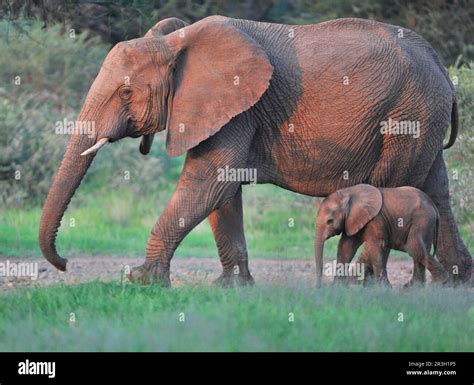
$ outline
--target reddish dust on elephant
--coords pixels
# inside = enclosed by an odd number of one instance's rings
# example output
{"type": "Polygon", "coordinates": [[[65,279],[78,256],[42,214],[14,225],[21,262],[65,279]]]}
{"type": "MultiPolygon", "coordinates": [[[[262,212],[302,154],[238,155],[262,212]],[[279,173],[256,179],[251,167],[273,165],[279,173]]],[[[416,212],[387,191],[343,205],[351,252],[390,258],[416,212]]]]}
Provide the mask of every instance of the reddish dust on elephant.
{"type": "Polygon", "coordinates": [[[145,262],[130,273],[130,280],[142,282],[158,281],[164,285],[170,285],[170,264],[174,251],[182,240],[197,224],[208,218],[215,238],[223,270],[217,281],[225,284],[232,280],[237,266],[239,284],[253,282],[248,266],[248,255],[243,226],[241,185],[250,181],[220,178],[221,170],[256,170],[256,183],[271,183],[302,194],[324,197],[339,189],[363,183],[379,187],[413,186],[425,192],[435,204],[440,216],[437,257],[454,282],[466,282],[471,277],[472,259],[461,238],[450,206],[447,171],[443,158],[443,140],[449,135],[445,149],[455,142],[457,131],[457,110],[454,89],[436,53],[422,37],[407,29],[367,20],[341,19],[313,25],[297,26],[264,23],[213,16],[189,25],[175,18],[160,21],[145,37],[119,43],[110,51],[88,93],[78,121],[95,121],[96,132],[94,138],[73,133],[44,205],[39,231],[39,242],[44,257],[60,270],[66,270],[66,260],[58,255],[56,248],[57,230],[68,204],[101,146],[128,137],[142,137],[141,152],[148,153],[156,132],[167,130],[166,148],[171,157],[186,153],[184,168],[169,202],[152,229],[146,248],[145,262]],[[416,129],[403,132],[394,129],[399,122],[407,122],[416,129]]]}

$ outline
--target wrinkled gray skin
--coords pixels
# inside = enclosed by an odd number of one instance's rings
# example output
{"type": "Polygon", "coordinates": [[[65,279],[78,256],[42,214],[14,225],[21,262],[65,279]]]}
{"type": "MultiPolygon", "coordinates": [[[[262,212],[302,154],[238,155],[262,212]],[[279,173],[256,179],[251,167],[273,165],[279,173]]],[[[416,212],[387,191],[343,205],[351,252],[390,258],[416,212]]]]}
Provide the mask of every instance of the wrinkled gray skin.
{"type": "Polygon", "coordinates": [[[210,17],[185,27],[175,19],[161,21],[172,26],[154,36],[120,43],[111,50],[87,96],[78,120],[95,120],[97,132],[95,139],[73,135],[45,202],[39,230],[39,242],[43,255],[57,268],[65,270],[67,261],[58,255],[55,244],[57,229],[68,204],[94,157],[98,146],[127,137],[143,137],[141,152],[148,153],[155,132],[167,129],[167,149],[170,156],[187,152],[184,167],[173,195],[151,232],[147,245],[145,263],[131,272],[129,279],[145,283],[156,280],[165,285],[170,285],[170,261],[179,243],[200,221],[209,218],[224,271],[217,282],[228,285],[236,279],[241,284],[252,283],[243,226],[241,185],[247,182],[218,180],[218,173],[223,167],[257,169],[257,183],[271,183],[302,194],[323,197],[339,189],[361,183],[382,187],[414,186],[425,192],[435,203],[440,215],[437,257],[456,283],[470,280],[472,259],[461,239],[450,207],[447,171],[443,159],[443,141],[452,125],[448,148],[456,139],[457,117],[454,89],[436,54],[425,40],[410,30],[366,20],[341,19],[310,26],[292,26],[216,17],[210,17]],[[420,122],[420,138],[407,135],[381,135],[380,124],[390,118],[420,122]],[[124,72],[131,77],[131,90],[123,85],[124,72]],[[96,144],[86,157],[80,154],[96,144]]]}
{"type": "MultiPolygon", "coordinates": [[[[342,234],[338,245],[337,263],[350,264],[359,246],[363,244],[365,258],[363,262],[365,271],[364,276],[374,278],[380,284],[390,286],[387,274],[387,260],[391,249],[407,252],[414,259],[414,267],[412,279],[407,286],[425,283],[425,267],[431,272],[433,282],[446,283],[449,277],[445,269],[430,253],[431,245],[436,252],[436,240],[438,232],[439,216],[437,209],[429,197],[421,191],[412,187],[386,188],[379,189],[364,183],[340,190],[331,194],[321,203],[317,216],[315,252],[318,285],[321,285],[324,241],[333,236],[342,234]]],[[[335,281],[346,281],[346,277],[336,276],[335,281]]]]}

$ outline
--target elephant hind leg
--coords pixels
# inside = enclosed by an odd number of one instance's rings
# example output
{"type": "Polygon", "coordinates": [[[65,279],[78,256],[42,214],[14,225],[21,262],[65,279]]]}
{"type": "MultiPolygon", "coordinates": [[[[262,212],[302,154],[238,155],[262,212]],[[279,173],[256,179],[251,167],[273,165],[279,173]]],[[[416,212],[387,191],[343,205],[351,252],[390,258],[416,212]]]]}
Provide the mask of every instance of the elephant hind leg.
{"type": "Polygon", "coordinates": [[[222,206],[211,213],[208,217],[217,247],[223,270],[220,276],[214,283],[221,286],[243,285],[253,284],[254,280],[250,273],[248,266],[248,255],[243,224],[242,197],[242,189],[240,186],[234,197],[222,206]]]}
{"type": "MultiPolygon", "coordinates": [[[[432,276],[433,282],[442,283],[447,282],[449,278],[448,274],[440,262],[435,259],[434,256],[430,255],[429,250],[432,242],[424,239],[419,235],[413,234],[407,243],[407,250],[410,255],[414,260],[415,264],[421,264],[429,270],[432,276]]],[[[415,283],[420,283],[417,278],[415,268],[412,280],[417,282],[415,283]]]]}
{"type": "Polygon", "coordinates": [[[409,234],[408,235],[405,250],[413,259],[413,272],[410,281],[403,287],[422,286],[426,283],[426,270],[427,258],[429,258],[429,252],[434,239],[433,225],[434,223],[430,217],[426,215],[426,211],[422,211],[419,213],[414,213],[416,219],[412,226],[409,234]]]}
{"type": "Polygon", "coordinates": [[[422,261],[415,260],[412,255],[413,261],[413,272],[410,281],[406,284],[403,286],[407,288],[410,287],[417,285],[424,285],[426,281],[426,271],[425,266],[422,261]]]}
{"type": "Polygon", "coordinates": [[[455,285],[469,282],[471,278],[472,266],[472,257],[461,239],[455,219],[451,209],[450,202],[448,178],[446,167],[442,156],[442,152],[440,152],[432,166],[426,180],[422,190],[431,197],[439,212],[440,219],[436,250],[436,254],[439,260],[449,274],[455,285]]]}

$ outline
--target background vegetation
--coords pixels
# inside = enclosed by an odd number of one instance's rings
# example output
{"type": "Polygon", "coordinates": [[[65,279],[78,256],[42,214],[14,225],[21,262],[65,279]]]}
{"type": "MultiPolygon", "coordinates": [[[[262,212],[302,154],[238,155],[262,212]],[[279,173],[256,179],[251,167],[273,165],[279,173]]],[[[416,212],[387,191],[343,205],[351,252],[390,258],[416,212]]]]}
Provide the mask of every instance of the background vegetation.
{"type": "Polygon", "coordinates": [[[373,19],[407,27],[415,30],[430,41],[448,65],[474,60],[474,9],[470,0],[419,0],[415,2],[408,0],[360,0],[356,1],[338,0],[244,0],[237,1],[201,0],[120,0],[112,1],[62,0],[7,0],[0,5],[0,12],[12,19],[23,17],[33,17],[41,21],[45,27],[59,22],[65,28],[67,24],[79,31],[88,30],[101,37],[104,42],[114,43],[143,35],[146,30],[158,20],[168,17],[177,17],[191,23],[209,15],[219,14],[233,17],[278,23],[309,24],[342,17],[355,17],[373,19]]]}
{"type": "MultiPolygon", "coordinates": [[[[190,22],[215,13],[275,22],[296,23],[312,23],[343,16],[372,18],[414,28],[430,41],[450,67],[450,74],[456,84],[460,111],[460,134],[455,147],[445,152],[451,179],[452,201],[465,240],[472,250],[474,185],[471,167],[474,163],[473,114],[474,76],[467,63],[473,56],[473,8],[469,2],[457,1],[412,2],[378,0],[353,3],[342,1],[276,1],[259,0],[238,2],[206,1],[135,1],[131,2],[19,1],[2,3],[0,26],[0,183],[0,255],[15,256],[38,256],[37,229],[42,204],[63,154],[68,137],[54,134],[55,123],[64,119],[74,120],[103,59],[114,42],[141,35],[160,18],[178,16],[190,22]]],[[[150,229],[168,200],[182,166],[183,158],[171,158],[166,156],[162,134],[152,149],[151,156],[143,157],[138,153],[138,140],[128,139],[104,148],[94,162],[66,214],[59,236],[59,248],[71,253],[142,255],[150,229]]],[[[290,258],[312,255],[314,200],[271,186],[244,187],[245,228],[251,256],[290,258]]],[[[188,236],[176,253],[184,255],[215,255],[216,251],[209,226],[205,222],[188,236]]]]}

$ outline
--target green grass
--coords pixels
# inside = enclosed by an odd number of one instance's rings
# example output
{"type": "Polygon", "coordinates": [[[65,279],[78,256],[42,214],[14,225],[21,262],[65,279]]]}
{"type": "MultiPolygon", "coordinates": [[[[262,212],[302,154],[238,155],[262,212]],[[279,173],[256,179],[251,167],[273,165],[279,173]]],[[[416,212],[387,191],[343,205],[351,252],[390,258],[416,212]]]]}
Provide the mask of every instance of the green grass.
{"type": "Polygon", "coordinates": [[[406,291],[388,290],[377,288],[349,288],[334,286],[318,290],[308,287],[260,287],[225,289],[198,286],[171,289],[95,282],[81,285],[23,289],[0,294],[0,350],[5,351],[474,351],[474,312],[473,291],[466,289],[448,289],[430,288],[406,291]],[[289,322],[289,313],[294,313],[294,322],[289,322]],[[184,314],[184,322],[179,322],[180,313],[184,314]],[[76,322],[70,322],[73,312],[76,322]],[[398,321],[403,312],[403,322],[398,321]]]}
{"type": "MultiPolygon", "coordinates": [[[[152,228],[171,195],[169,191],[160,191],[138,199],[129,191],[124,190],[112,192],[89,188],[88,190],[79,189],[70,207],[66,212],[58,236],[58,251],[66,256],[75,254],[98,255],[119,255],[140,256],[144,254],[147,239],[152,228]]],[[[292,193],[271,185],[244,187],[244,212],[246,237],[250,256],[257,257],[287,259],[310,257],[313,253],[314,225],[314,207],[312,198],[292,193]]],[[[37,234],[41,213],[41,207],[0,210],[0,256],[38,257],[41,255],[38,247],[37,234]]],[[[188,235],[176,251],[176,256],[217,256],[217,250],[209,224],[205,220],[188,235]]],[[[337,240],[333,239],[327,243],[327,254],[335,255],[337,240]]]]}
{"type": "MultiPolygon", "coordinates": [[[[143,256],[150,231],[171,196],[171,186],[163,186],[161,190],[139,197],[135,196],[131,190],[119,189],[112,192],[107,188],[96,186],[89,186],[85,189],[79,189],[64,217],[59,232],[57,245],[59,253],[65,256],[78,255],[106,255],[143,256]]],[[[293,193],[272,185],[258,185],[243,187],[244,217],[245,233],[250,257],[285,259],[312,258],[313,252],[315,207],[313,198],[293,193]]],[[[41,212],[41,207],[19,209],[13,208],[0,209],[0,256],[13,257],[40,257],[37,235],[41,212]]],[[[205,220],[190,232],[176,251],[175,255],[183,257],[217,257],[217,250],[209,224],[205,220]]],[[[461,228],[461,234],[469,249],[474,252],[474,239],[470,225],[461,228]]],[[[327,240],[325,247],[325,255],[335,258],[338,238],[327,240]]],[[[403,252],[392,251],[391,255],[406,256],[403,252]]]]}

